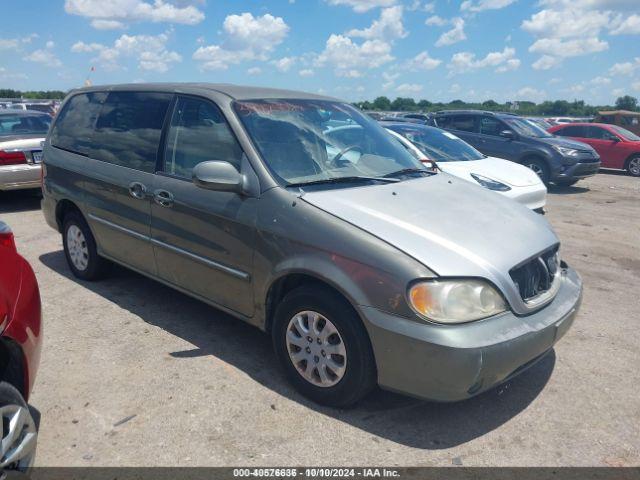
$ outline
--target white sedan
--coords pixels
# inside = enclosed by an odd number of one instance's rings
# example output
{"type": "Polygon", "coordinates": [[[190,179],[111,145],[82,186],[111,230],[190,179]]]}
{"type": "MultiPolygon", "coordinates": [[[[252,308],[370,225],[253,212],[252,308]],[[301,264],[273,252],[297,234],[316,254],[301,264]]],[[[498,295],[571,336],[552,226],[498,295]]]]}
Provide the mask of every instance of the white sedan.
{"type": "Polygon", "coordinates": [[[485,156],[470,145],[451,133],[438,128],[407,122],[381,122],[385,129],[401,143],[410,153],[423,162],[435,162],[442,171],[497,192],[518,202],[535,211],[542,212],[546,202],[547,189],[538,176],[528,168],[513,162],[498,158],[485,156]]]}

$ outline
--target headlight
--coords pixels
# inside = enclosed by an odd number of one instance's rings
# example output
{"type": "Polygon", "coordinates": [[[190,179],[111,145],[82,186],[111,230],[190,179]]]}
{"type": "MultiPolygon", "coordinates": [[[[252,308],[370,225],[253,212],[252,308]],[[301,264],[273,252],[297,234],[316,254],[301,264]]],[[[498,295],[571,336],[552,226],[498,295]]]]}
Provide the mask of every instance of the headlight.
{"type": "Polygon", "coordinates": [[[471,173],[472,178],[478,182],[482,186],[486,188],[491,190],[503,192],[511,190],[511,187],[505,184],[495,180],[477,174],[471,173]]]}
{"type": "Polygon", "coordinates": [[[562,155],[565,156],[572,157],[576,157],[580,154],[577,150],[570,148],[555,145],[551,146],[562,155]]]}
{"type": "Polygon", "coordinates": [[[488,317],[506,311],[506,304],[501,294],[485,281],[473,279],[460,279],[458,280],[443,280],[423,281],[415,284],[409,290],[408,295],[411,306],[420,316],[437,323],[452,324],[468,322],[488,317]]]}

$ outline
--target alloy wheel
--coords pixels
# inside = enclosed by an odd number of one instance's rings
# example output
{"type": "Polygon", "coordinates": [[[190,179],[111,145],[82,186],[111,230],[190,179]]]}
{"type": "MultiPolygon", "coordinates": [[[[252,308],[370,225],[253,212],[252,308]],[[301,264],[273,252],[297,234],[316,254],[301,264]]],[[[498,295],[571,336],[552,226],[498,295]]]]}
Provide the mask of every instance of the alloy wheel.
{"type": "Polygon", "coordinates": [[[529,164],[528,167],[530,169],[536,173],[540,178],[543,178],[544,173],[542,168],[539,165],[535,164],[529,164]]]}
{"type": "Polygon", "coordinates": [[[75,225],[71,225],[67,231],[67,247],[70,259],[76,269],[83,271],[87,269],[89,261],[89,252],[85,236],[79,227],[75,225]]]}
{"type": "Polygon", "coordinates": [[[0,443],[0,471],[9,470],[13,470],[26,471],[32,464],[35,456],[37,441],[37,432],[35,422],[27,407],[14,404],[11,404],[0,407],[0,417],[2,420],[2,439],[0,443]]]}
{"type": "Polygon", "coordinates": [[[631,174],[635,176],[640,176],[640,157],[635,157],[630,160],[628,165],[628,169],[631,174]]]}
{"type": "Polygon", "coordinates": [[[320,313],[313,311],[302,311],[293,316],[290,320],[286,332],[286,343],[290,359],[298,372],[305,380],[318,387],[331,387],[335,385],[343,378],[346,371],[347,359],[346,347],[338,330],[332,322],[320,313]]]}

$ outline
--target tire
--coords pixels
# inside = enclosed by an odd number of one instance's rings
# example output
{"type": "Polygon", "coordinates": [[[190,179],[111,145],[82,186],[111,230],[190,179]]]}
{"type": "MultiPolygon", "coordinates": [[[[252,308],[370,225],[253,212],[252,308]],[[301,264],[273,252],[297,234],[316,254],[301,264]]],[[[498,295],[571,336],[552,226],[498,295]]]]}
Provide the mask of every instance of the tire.
{"type": "Polygon", "coordinates": [[[26,472],[31,466],[35,458],[37,439],[37,430],[35,422],[24,399],[17,389],[7,382],[0,382],[0,417],[2,417],[2,446],[0,446],[0,472],[7,470],[26,472]]]}
{"type": "Polygon", "coordinates": [[[108,265],[107,261],[98,255],[95,240],[84,218],[79,212],[71,211],[64,216],[62,233],[64,250],[67,262],[74,276],[83,280],[92,281],[102,278],[106,272],[108,265]]]}
{"type": "Polygon", "coordinates": [[[628,159],[626,166],[626,169],[629,175],[635,177],[640,177],[640,155],[636,155],[628,159]]]}
{"type": "Polygon", "coordinates": [[[276,309],[272,333],[272,339],[276,355],[291,383],[304,396],[319,404],[333,407],[344,408],[354,405],[374,388],[377,378],[374,358],[368,335],[355,311],[345,299],[328,288],[319,285],[312,287],[299,287],[288,294],[276,309]],[[310,325],[313,314],[318,314],[317,329],[309,331],[306,338],[302,332],[304,326],[310,325]],[[308,379],[302,371],[308,369],[307,358],[311,359],[313,381],[308,379]],[[297,354],[307,357],[295,364],[291,356],[297,354]],[[325,354],[325,349],[335,352],[342,350],[344,354],[325,354]],[[301,344],[300,350],[293,342],[301,344]],[[294,323],[298,318],[303,324],[294,323]],[[324,374],[324,381],[320,374],[322,369],[324,374]],[[328,335],[334,328],[336,333],[328,335]],[[296,337],[296,332],[301,334],[300,338],[296,337]],[[304,352],[313,348],[308,354],[304,352]],[[307,340],[313,336],[312,341],[307,340]]]}
{"type": "Polygon", "coordinates": [[[543,183],[548,186],[550,181],[550,170],[547,164],[544,160],[538,158],[532,157],[524,160],[523,165],[529,168],[538,174],[543,183]]]}
{"type": "Polygon", "coordinates": [[[555,181],[554,183],[558,186],[572,186],[576,184],[579,180],[580,179],[575,179],[573,180],[567,180],[555,181]]]}

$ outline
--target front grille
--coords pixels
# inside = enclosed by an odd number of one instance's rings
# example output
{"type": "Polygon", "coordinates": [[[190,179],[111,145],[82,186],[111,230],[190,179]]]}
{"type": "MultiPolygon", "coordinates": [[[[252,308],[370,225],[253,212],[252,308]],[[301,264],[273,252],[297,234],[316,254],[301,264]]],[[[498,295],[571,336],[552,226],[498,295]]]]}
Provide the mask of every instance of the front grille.
{"type": "Polygon", "coordinates": [[[526,302],[532,300],[551,290],[559,272],[560,265],[558,251],[559,247],[556,246],[549,250],[521,265],[514,268],[510,271],[510,275],[518,289],[521,297],[526,302]]]}

